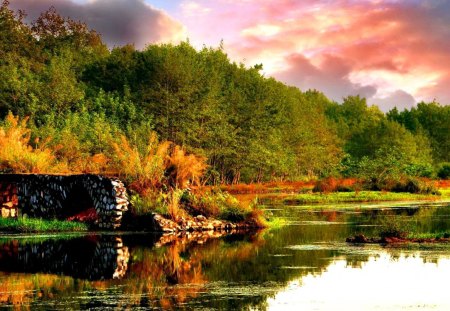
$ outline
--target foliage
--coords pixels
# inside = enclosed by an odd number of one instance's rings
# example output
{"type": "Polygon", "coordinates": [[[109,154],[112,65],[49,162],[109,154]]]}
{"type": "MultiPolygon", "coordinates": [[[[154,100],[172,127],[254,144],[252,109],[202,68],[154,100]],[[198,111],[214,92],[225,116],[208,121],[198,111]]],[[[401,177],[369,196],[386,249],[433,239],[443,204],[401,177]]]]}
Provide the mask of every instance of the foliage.
{"type": "Polygon", "coordinates": [[[84,24],[61,16],[52,7],[30,24],[24,22],[25,13],[10,11],[8,1],[3,1],[0,8],[0,118],[6,118],[9,111],[21,118],[29,117],[27,146],[15,150],[25,150],[23,160],[8,160],[11,155],[6,155],[3,169],[22,171],[51,171],[118,173],[137,190],[187,187],[187,181],[212,185],[325,178],[331,176],[359,176],[381,190],[396,183],[405,176],[434,177],[434,167],[449,160],[450,108],[436,102],[420,103],[416,107],[400,112],[394,109],[386,115],[375,106],[368,106],[365,97],[347,96],[341,105],[328,99],[322,93],[312,90],[302,91],[262,75],[262,65],[250,67],[230,61],[222,46],[197,50],[186,41],[179,44],[152,44],[140,52],[131,45],[107,49],[99,34],[84,24]]]}
{"type": "Polygon", "coordinates": [[[142,154],[136,147],[131,145],[125,136],[121,136],[120,143],[115,143],[113,144],[115,155],[115,164],[120,176],[131,183],[131,189],[142,191],[147,188],[156,188],[162,181],[164,174],[164,161],[169,151],[170,143],[166,142],[159,143],[159,142],[155,134],[151,134],[149,138],[146,150],[142,154]]]}
{"type": "Polygon", "coordinates": [[[329,178],[322,179],[316,182],[316,183],[313,189],[313,192],[317,192],[328,193],[337,191],[338,187],[338,180],[332,177],[327,177],[329,178]]]}
{"type": "Polygon", "coordinates": [[[450,116],[450,106],[441,105],[434,101],[429,103],[421,102],[416,107],[400,112],[395,108],[387,114],[388,118],[401,124],[413,133],[424,135],[428,138],[431,144],[433,157],[436,163],[450,161],[450,124],[449,120],[450,116]]]}
{"type": "Polygon", "coordinates": [[[53,151],[46,147],[44,143],[39,144],[39,141],[36,141],[36,148],[32,148],[30,145],[30,131],[27,127],[27,119],[19,120],[19,117],[15,117],[10,113],[6,118],[4,124],[0,128],[0,168],[2,171],[19,173],[47,173],[56,170],[56,163],[53,151]]]}
{"type": "Polygon", "coordinates": [[[442,179],[449,179],[450,177],[450,163],[446,162],[448,163],[444,163],[440,164],[439,170],[438,171],[437,176],[442,179]]]}
{"type": "Polygon", "coordinates": [[[408,225],[392,219],[387,219],[382,225],[380,229],[378,231],[378,235],[382,238],[405,238],[408,236],[410,228],[408,225]]]}
{"type": "Polygon", "coordinates": [[[200,183],[200,179],[204,172],[207,166],[206,163],[206,159],[203,157],[199,157],[192,154],[188,155],[180,146],[174,146],[172,151],[170,153],[166,158],[165,163],[165,175],[168,180],[168,184],[173,186],[175,188],[179,188],[183,189],[188,186],[190,181],[194,185],[200,183]]]}
{"type": "Polygon", "coordinates": [[[140,194],[135,193],[130,196],[131,212],[135,215],[140,216],[149,215],[153,213],[156,213],[164,215],[168,215],[168,211],[166,202],[167,200],[167,194],[160,192],[152,191],[148,191],[140,194]]]}
{"type": "Polygon", "coordinates": [[[247,219],[251,216],[252,210],[255,208],[251,206],[245,206],[234,197],[227,192],[217,191],[206,191],[199,194],[191,193],[187,193],[182,197],[182,201],[189,213],[193,215],[201,215],[232,221],[242,221],[247,219]]]}
{"type": "Polygon", "coordinates": [[[184,210],[180,208],[180,200],[183,193],[183,191],[179,189],[175,189],[168,194],[167,203],[167,212],[171,219],[175,221],[177,221],[180,217],[184,216],[184,210]]]}
{"type": "Polygon", "coordinates": [[[411,193],[432,194],[439,194],[437,189],[433,182],[427,181],[412,177],[403,178],[390,190],[394,192],[407,192],[411,193]]]}

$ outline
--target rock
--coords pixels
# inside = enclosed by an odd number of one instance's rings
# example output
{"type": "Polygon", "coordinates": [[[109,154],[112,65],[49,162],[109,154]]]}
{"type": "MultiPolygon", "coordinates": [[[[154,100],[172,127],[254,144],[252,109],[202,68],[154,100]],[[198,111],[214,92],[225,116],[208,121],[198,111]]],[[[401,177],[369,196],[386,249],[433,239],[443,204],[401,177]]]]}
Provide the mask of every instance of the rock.
{"type": "Polygon", "coordinates": [[[9,208],[13,208],[14,205],[13,202],[10,201],[10,202],[3,203],[3,207],[9,208]]]}
{"type": "Polygon", "coordinates": [[[199,215],[195,217],[198,221],[205,221],[208,219],[206,217],[202,215],[199,215]]]}
{"type": "Polygon", "coordinates": [[[1,210],[1,214],[2,218],[9,218],[10,216],[10,209],[6,208],[3,208],[2,206],[1,210]]]}
{"type": "Polygon", "coordinates": [[[208,224],[208,225],[204,227],[206,230],[212,230],[210,231],[214,230],[214,225],[211,223],[208,224]]]}
{"type": "Polygon", "coordinates": [[[346,239],[346,242],[353,243],[367,243],[370,241],[362,234],[358,235],[353,236],[355,237],[350,237],[346,239]]]}

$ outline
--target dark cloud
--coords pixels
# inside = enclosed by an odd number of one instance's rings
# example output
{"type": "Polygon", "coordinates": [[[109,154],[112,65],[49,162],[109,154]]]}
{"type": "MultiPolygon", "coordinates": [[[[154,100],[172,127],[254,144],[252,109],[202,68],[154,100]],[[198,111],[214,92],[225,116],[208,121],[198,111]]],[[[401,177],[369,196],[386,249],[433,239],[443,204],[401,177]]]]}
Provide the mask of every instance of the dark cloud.
{"type": "Polygon", "coordinates": [[[365,97],[372,97],[377,91],[374,86],[364,86],[350,82],[348,75],[351,73],[352,66],[343,59],[332,56],[325,56],[319,67],[313,65],[307,58],[300,54],[293,54],[286,59],[289,65],[289,69],[275,74],[275,77],[289,84],[298,86],[301,90],[317,89],[325,93],[330,98],[336,101],[341,102],[343,98],[349,95],[359,95],[365,97]]]}
{"type": "Polygon", "coordinates": [[[12,8],[25,10],[28,15],[28,20],[35,20],[43,11],[47,10],[50,6],[54,6],[61,15],[85,22],[89,27],[94,29],[101,34],[104,40],[110,47],[128,44],[134,44],[137,48],[142,49],[149,43],[173,41],[177,41],[183,39],[184,29],[182,25],[173,19],[164,12],[156,9],[148,5],[142,0],[92,0],[82,4],[69,0],[14,0],[11,4],[12,8]]]}
{"type": "Polygon", "coordinates": [[[387,112],[393,108],[397,107],[399,111],[412,108],[416,103],[416,101],[412,95],[406,92],[401,90],[397,90],[390,95],[384,98],[369,98],[368,100],[369,104],[374,104],[378,106],[382,111],[387,112]]]}

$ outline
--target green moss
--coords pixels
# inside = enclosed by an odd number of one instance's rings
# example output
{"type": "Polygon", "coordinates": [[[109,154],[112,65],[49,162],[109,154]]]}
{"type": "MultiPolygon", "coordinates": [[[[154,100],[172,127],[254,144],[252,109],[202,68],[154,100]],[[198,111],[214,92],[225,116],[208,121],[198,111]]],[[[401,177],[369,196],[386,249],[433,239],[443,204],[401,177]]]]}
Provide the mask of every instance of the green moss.
{"type": "Polygon", "coordinates": [[[13,232],[58,232],[81,231],[88,231],[89,229],[88,225],[83,223],[77,222],[64,221],[56,220],[48,220],[28,218],[20,218],[16,219],[10,218],[0,218],[0,231],[13,232]]]}

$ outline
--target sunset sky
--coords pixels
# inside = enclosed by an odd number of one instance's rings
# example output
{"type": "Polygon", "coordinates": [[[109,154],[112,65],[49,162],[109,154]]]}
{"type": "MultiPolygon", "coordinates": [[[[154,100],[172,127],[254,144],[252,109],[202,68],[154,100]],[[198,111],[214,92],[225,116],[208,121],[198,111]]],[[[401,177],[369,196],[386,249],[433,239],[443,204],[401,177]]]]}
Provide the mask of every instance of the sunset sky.
{"type": "Polygon", "coordinates": [[[385,111],[394,106],[401,108],[408,107],[421,100],[430,101],[434,99],[443,104],[450,104],[450,0],[408,0],[404,1],[388,0],[318,0],[239,0],[38,0],[11,0],[12,7],[25,9],[31,20],[52,5],[63,15],[82,20],[102,34],[105,41],[111,47],[131,43],[141,50],[149,43],[171,42],[175,43],[188,38],[195,47],[218,46],[223,39],[225,50],[233,61],[242,62],[248,66],[263,63],[264,73],[303,90],[314,88],[322,91],[333,100],[341,101],[344,96],[358,94],[368,98],[369,103],[378,105],[385,111]]]}

